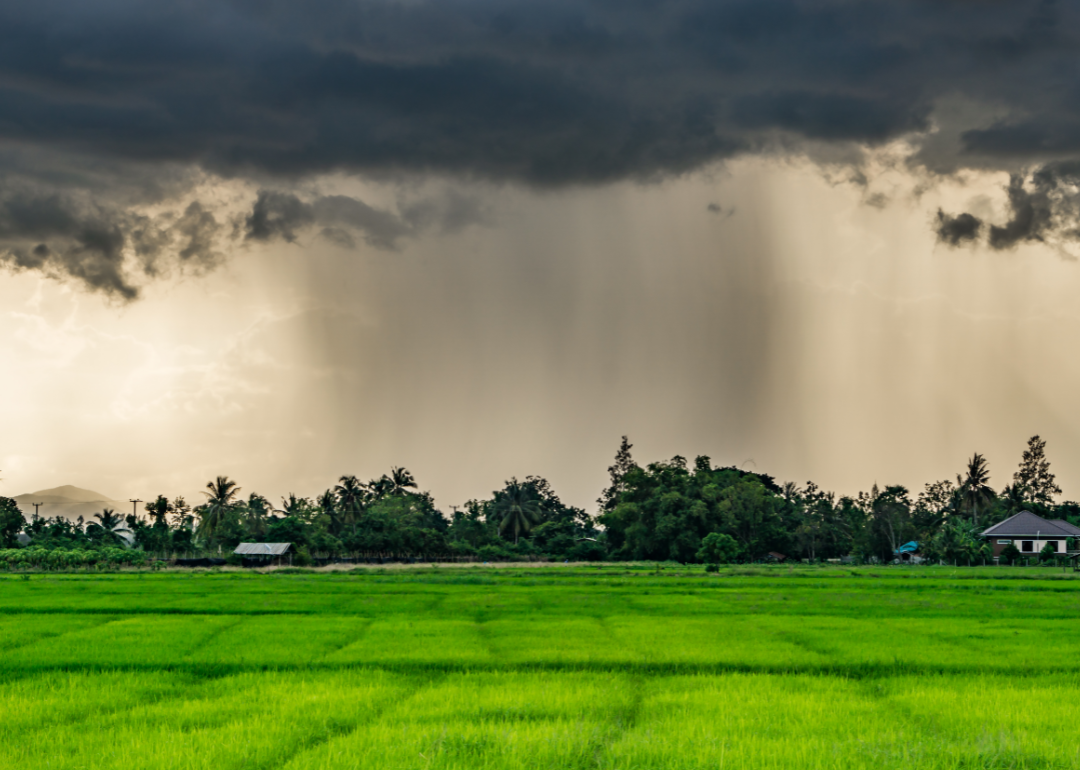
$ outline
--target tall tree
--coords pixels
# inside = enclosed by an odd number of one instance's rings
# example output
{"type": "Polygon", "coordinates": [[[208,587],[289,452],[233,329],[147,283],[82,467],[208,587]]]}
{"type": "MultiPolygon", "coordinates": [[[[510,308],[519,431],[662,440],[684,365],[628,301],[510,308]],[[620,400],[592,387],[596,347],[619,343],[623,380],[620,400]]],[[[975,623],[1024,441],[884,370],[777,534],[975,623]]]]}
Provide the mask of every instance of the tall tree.
{"type": "Polygon", "coordinates": [[[164,495],[159,495],[154,501],[148,502],[145,506],[145,510],[152,520],[152,526],[156,528],[166,528],[168,525],[167,516],[175,511],[173,505],[164,495]]]}
{"type": "Polygon", "coordinates": [[[208,540],[213,538],[214,533],[222,526],[228,517],[237,507],[237,497],[240,491],[237,483],[225,476],[219,476],[213,481],[207,483],[207,491],[202,493],[208,497],[205,505],[201,506],[200,519],[197,530],[198,535],[208,540]]]}
{"type": "Polygon", "coordinates": [[[990,505],[996,496],[993,490],[988,484],[989,476],[986,459],[980,453],[975,453],[968,463],[967,474],[962,478],[958,477],[958,484],[964,508],[971,512],[973,525],[977,527],[979,522],[978,515],[980,504],[985,509],[990,505]]]}
{"type": "Polygon", "coordinates": [[[1023,454],[1021,463],[1013,478],[1015,486],[1019,487],[1025,501],[1047,505],[1052,505],[1054,496],[1062,493],[1061,488],[1056,485],[1055,476],[1050,470],[1050,465],[1045,455],[1046,442],[1036,435],[1029,439],[1027,448],[1023,454]]]}
{"type": "Polygon", "coordinates": [[[177,496],[172,502],[172,523],[175,528],[181,528],[190,529],[193,522],[192,509],[183,496],[177,496]]]}
{"type": "Polygon", "coordinates": [[[610,483],[598,500],[601,513],[611,511],[618,504],[620,495],[626,490],[625,478],[627,473],[637,467],[631,456],[631,449],[633,445],[628,441],[628,437],[624,435],[621,440],[620,446],[615,456],[614,464],[608,468],[610,483]]]}
{"type": "Polygon", "coordinates": [[[504,490],[496,494],[495,511],[500,520],[500,533],[513,532],[514,544],[517,544],[521,533],[527,534],[541,520],[543,511],[540,501],[534,497],[529,487],[513,478],[509,481],[504,490]]]}
{"type": "Polygon", "coordinates": [[[5,497],[0,497],[0,547],[9,548],[18,546],[18,534],[27,524],[21,510],[15,500],[5,497]]]}

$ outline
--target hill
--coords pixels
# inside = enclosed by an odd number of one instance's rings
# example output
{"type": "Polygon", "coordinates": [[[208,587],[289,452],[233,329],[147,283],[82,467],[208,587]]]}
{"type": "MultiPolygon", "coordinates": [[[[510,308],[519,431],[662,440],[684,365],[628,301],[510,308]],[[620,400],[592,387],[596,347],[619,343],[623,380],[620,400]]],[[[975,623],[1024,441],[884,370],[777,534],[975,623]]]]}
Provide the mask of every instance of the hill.
{"type": "Polygon", "coordinates": [[[73,520],[82,516],[86,520],[104,508],[112,508],[122,512],[130,512],[130,504],[125,500],[115,500],[101,493],[69,485],[19,495],[13,498],[27,517],[34,513],[33,503],[41,503],[38,512],[43,517],[61,516],[73,520]]]}

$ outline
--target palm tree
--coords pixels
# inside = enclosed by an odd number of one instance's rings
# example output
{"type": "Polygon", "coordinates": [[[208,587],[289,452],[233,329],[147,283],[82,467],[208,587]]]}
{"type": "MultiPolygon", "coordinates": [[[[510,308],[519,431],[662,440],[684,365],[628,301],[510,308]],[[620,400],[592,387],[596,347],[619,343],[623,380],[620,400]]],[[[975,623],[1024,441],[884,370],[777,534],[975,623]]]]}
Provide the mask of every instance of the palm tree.
{"type": "Polygon", "coordinates": [[[394,483],[392,479],[385,474],[378,479],[373,479],[367,486],[370,492],[372,500],[380,500],[386,497],[392,493],[394,489],[394,483]]]}
{"type": "Polygon", "coordinates": [[[992,502],[996,495],[988,483],[989,477],[986,459],[976,452],[968,463],[967,478],[961,479],[958,475],[958,482],[964,507],[972,511],[974,525],[978,527],[978,510],[980,503],[988,505],[992,502]]]}
{"type": "Polygon", "coordinates": [[[111,509],[106,508],[100,513],[94,514],[94,518],[98,519],[98,524],[92,525],[102,529],[105,533],[103,540],[117,544],[123,545],[127,545],[128,541],[123,535],[131,535],[131,531],[125,524],[121,516],[111,509]]]}
{"type": "Polygon", "coordinates": [[[245,505],[245,523],[248,530],[253,536],[259,539],[264,538],[267,530],[267,523],[272,507],[268,499],[259,493],[251,493],[245,505]]]}
{"type": "Polygon", "coordinates": [[[1027,494],[1025,488],[1018,484],[1014,483],[1005,487],[1000,495],[1003,500],[1007,511],[1014,514],[1024,510],[1028,507],[1027,500],[1027,494]]]}
{"type": "Polygon", "coordinates": [[[342,506],[348,507],[361,500],[365,492],[365,485],[354,475],[341,476],[338,486],[337,484],[333,491],[342,506]]]}
{"type": "Polygon", "coordinates": [[[207,539],[212,538],[214,533],[224,522],[229,514],[237,505],[237,496],[241,490],[236,483],[225,476],[218,476],[215,481],[209,482],[206,486],[209,491],[202,493],[209,498],[200,513],[200,519],[196,534],[207,539]]]}
{"type": "Polygon", "coordinates": [[[368,486],[359,481],[355,475],[349,475],[340,477],[340,483],[333,489],[338,501],[337,511],[342,524],[349,523],[355,524],[359,519],[365,503],[371,494],[368,486]]]}
{"type": "Polygon", "coordinates": [[[515,546],[518,542],[519,536],[523,531],[526,535],[540,521],[543,511],[540,501],[532,497],[530,489],[515,479],[508,482],[506,488],[498,494],[495,503],[495,513],[501,517],[500,534],[505,534],[508,530],[513,532],[515,546]]]}
{"type": "Polygon", "coordinates": [[[275,511],[284,515],[301,519],[306,519],[309,511],[310,501],[306,498],[299,498],[293,493],[289,493],[288,497],[282,497],[282,502],[283,508],[275,511]]]}
{"type": "Polygon", "coordinates": [[[323,515],[327,516],[329,520],[329,529],[330,533],[336,535],[341,531],[342,521],[338,511],[338,499],[334,492],[328,489],[316,499],[316,504],[323,515]]]}
{"type": "Polygon", "coordinates": [[[390,494],[405,494],[410,488],[414,490],[418,488],[414,478],[410,472],[404,468],[398,467],[393,467],[390,476],[383,478],[388,478],[391,483],[390,494]]]}

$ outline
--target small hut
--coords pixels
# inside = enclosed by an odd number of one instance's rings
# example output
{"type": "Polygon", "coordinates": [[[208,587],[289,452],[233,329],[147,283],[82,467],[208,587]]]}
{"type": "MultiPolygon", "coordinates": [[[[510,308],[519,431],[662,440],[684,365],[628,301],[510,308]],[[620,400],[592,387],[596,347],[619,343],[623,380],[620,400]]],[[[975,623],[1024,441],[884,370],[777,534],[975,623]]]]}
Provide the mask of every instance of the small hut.
{"type": "Polygon", "coordinates": [[[244,566],[266,566],[286,564],[291,565],[292,553],[292,543],[240,543],[233,553],[243,558],[244,566]]]}

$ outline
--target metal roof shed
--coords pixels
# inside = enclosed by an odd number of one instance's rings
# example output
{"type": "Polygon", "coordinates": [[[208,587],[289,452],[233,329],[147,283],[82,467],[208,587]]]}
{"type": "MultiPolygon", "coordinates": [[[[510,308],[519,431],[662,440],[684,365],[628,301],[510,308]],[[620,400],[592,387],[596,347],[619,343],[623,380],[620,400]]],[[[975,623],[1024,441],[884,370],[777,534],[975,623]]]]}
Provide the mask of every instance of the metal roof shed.
{"type": "Polygon", "coordinates": [[[243,557],[246,564],[250,562],[256,564],[281,563],[284,558],[291,564],[292,548],[292,543],[240,543],[233,553],[243,557]]]}

